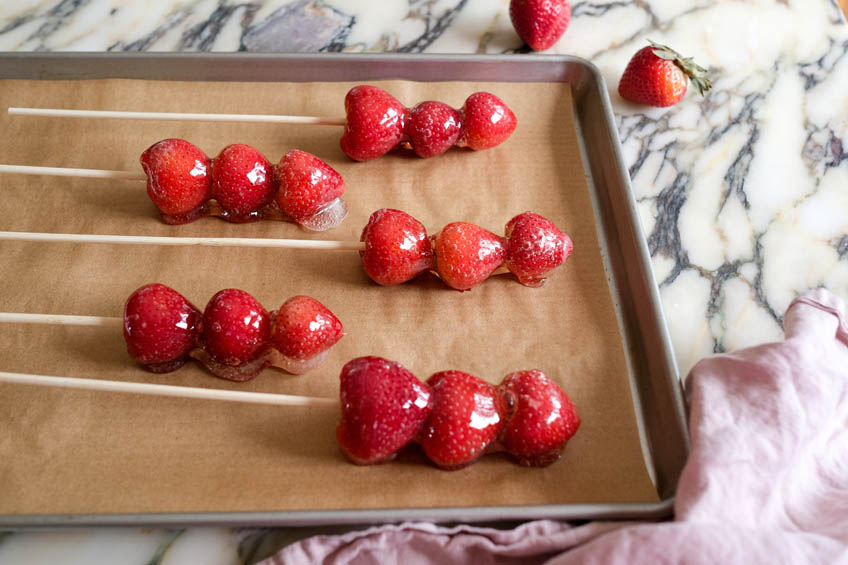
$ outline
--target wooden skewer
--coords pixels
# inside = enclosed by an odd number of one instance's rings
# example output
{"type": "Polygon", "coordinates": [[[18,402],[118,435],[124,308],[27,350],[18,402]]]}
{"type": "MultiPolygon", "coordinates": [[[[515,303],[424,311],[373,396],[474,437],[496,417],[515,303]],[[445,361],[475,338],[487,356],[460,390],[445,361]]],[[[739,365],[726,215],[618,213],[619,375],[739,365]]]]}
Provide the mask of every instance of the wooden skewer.
{"type": "Polygon", "coordinates": [[[8,372],[0,372],[0,382],[52,387],[139,394],[146,395],[213,400],[272,405],[319,407],[338,407],[340,402],[336,399],[278,394],[223,390],[155,384],[49,376],[8,372]]]}
{"type": "Polygon", "coordinates": [[[92,169],[51,167],[41,166],[9,165],[0,164],[0,173],[6,173],[30,175],[40,175],[107,179],[129,180],[140,181],[146,180],[147,176],[143,173],[126,171],[102,170],[92,169]]]}
{"type": "Polygon", "coordinates": [[[9,107],[8,115],[104,119],[160,120],[179,121],[206,121],[258,123],[318,125],[344,126],[347,121],[343,118],[334,118],[309,116],[246,114],[188,113],[154,112],[111,111],[37,108],[9,107]]]}
{"type": "Polygon", "coordinates": [[[284,248],[358,251],[366,249],[364,242],[354,241],[310,240],[258,238],[195,237],[139,236],[83,234],[73,234],[0,231],[0,240],[7,240],[37,242],[96,243],[140,245],[187,246],[284,248]]]}
{"type": "Polygon", "coordinates": [[[78,315],[65,315],[43,314],[0,312],[0,323],[42,324],[84,326],[101,327],[110,327],[121,326],[124,319],[117,317],[86,316],[78,315]]]}

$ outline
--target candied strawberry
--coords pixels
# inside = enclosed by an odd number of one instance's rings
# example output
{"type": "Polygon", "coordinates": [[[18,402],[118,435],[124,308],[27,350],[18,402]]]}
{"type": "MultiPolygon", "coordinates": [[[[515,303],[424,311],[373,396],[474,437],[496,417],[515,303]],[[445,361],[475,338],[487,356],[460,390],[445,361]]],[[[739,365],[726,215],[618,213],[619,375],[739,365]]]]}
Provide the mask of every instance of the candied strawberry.
{"type": "Polygon", "coordinates": [[[560,230],[549,220],[535,213],[525,212],[514,217],[506,224],[505,233],[507,240],[505,265],[525,286],[541,286],[545,281],[545,274],[562,264],[567,260],[573,248],[573,243],[569,236],[560,230]]]}
{"type": "Polygon", "coordinates": [[[374,212],[363,230],[360,241],[365,242],[365,249],[360,252],[365,272],[372,280],[381,285],[393,285],[405,282],[424,272],[434,268],[434,259],[432,247],[424,226],[417,220],[408,214],[399,210],[389,209],[382,209],[374,212]]]}
{"type": "Polygon", "coordinates": [[[348,92],[345,98],[346,123],[340,142],[342,150],[351,158],[358,161],[364,161],[380,157],[397,146],[404,138],[404,132],[410,111],[388,92],[373,86],[361,85],[353,88],[348,92]]]}
{"type": "Polygon", "coordinates": [[[123,332],[129,354],[133,359],[152,372],[163,373],[172,371],[180,367],[186,362],[189,352],[196,346],[200,328],[201,316],[199,310],[177,291],[165,285],[155,283],[143,286],[131,294],[124,307],[123,324],[123,332]]]}
{"type": "Polygon", "coordinates": [[[539,370],[518,371],[507,375],[499,386],[504,393],[512,398],[512,415],[507,421],[500,438],[500,442],[509,454],[520,464],[528,466],[546,466],[559,459],[566,443],[576,432],[580,425],[580,419],[576,409],[571,400],[555,382],[539,370]]]}
{"type": "Polygon", "coordinates": [[[210,161],[203,151],[189,142],[181,139],[165,139],[156,143],[143,152],[140,158],[141,165],[147,177],[147,191],[150,198],[164,216],[186,216],[198,210],[211,196],[211,180],[210,161]]]}
{"type": "Polygon", "coordinates": [[[463,123],[463,131],[456,145],[466,146],[474,150],[481,150],[490,148],[500,144],[510,136],[518,123],[514,114],[501,99],[487,92],[477,92],[468,97],[463,108],[460,112],[463,123]]]}
{"type": "Polygon", "coordinates": [[[337,427],[337,439],[342,450],[351,461],[357,464],[371,464],[392,459],[398,451],[411,442],[419,435],[431,410],[431,394],[428,387],[400,364],[378,357],[370,356],[353,359],[342,368],[340,379],[341,419],[337,427]]]}
{"type": "Polygon", "coordinates": [[[494,442],[503,428],[509,405],[500,391],[482,379],[460,371],[444,371],[432,375],[427,381],[433,394],[432,409],[421,436],[421,445],[426,455],[438,466],[447,469],[458,469],[473,462],[482,455],[490,444],[494,442]]]}
{"type": "Polygon", "coordinates": [[[203,323],[202,340],[207,354],[217,363],[228,366],[238,366],[256,359],[267,349],[269,342],[271,319],[270,315],[255,298],[245,291],[236,289],[224,289],[215,294],[207,305],[203,315],[203,323]]]}
{"type": "Polygon", "coordinates": [[[273,326],[271,340],[275,348],[286,357],[298,360],[309,359],[329,349],[344,335],[342,323],[329,309],[316,299],[306,296],[294,296],[286,301],[279,309],[273,326]]]}
{"type": "Polygon", "coordinates": [[[212,194],[226,213],[227,219],[237,220],[245,220],[256,214],[260,209],[274,200],[277,188],[271,164],[259,151],[250,146],[242,144],[233,144],[224,148],[212,163],[212,194]]]}
{"type": "Polygon", "coordinates": [[[568,0],[511,0],[509,13],[512,24],[520,38],[534,50],[539,51],[548,49],[554,45],[565,32],[571,18],[571,8],[568,0]]]}
{"type": "Polygon", "coordinates": [[[458,111],[443,103],[434,101],[425,101],[415,106],[410,113],[410,120],[406,129],[412,148],[419,157],[428,158],[442,154],[456,143],[462,130],[462,120],[458,111]]]}
{"type": "Polygon", "coordinates": [[[324,209],[334,200],[345,192],[345,184],[340,174],[319,158],[309,153],[298,150],[292,150],[282,157],[275,170],[279,186],[277,202],[284,213],[295,221],[312,216],[324,209]]]}
{"type": "Polygon", "coordinates": [[[503,264],[505,256],[505,239],[477,225],[463,222],[454,222],[444,227],[435,237],[434,250],[436,258],[436,270],[445,283],[452,288],[462,291],[468,290],[483,281],[494,271],[503,264]]]}

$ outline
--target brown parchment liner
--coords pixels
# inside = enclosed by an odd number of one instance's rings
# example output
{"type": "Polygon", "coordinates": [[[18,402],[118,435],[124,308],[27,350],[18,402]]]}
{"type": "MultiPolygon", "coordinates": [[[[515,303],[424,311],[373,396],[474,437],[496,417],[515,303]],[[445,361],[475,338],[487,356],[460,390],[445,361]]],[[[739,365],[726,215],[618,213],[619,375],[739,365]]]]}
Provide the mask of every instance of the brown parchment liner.
{"type": "Polygon", "coordinates": [[[338,229],[316,235],[289,223],[270,222],[236,225],[210,218],[176,228],[161,223],[140,182],[0,175],[0,230],[184,236],[223,236],[357,239],[371,211],[383,207],[401,208],[421,220],[432,234],[449,221],[472,221],[500,234],[510,217],[527,209],[541,213],[566,230],[575,242],[574,255],[541,289],[524,288],[507,275],[496,277],[466,293],[449,290],[431,275],[392,289],[379,287],[362,274],[357,253],[284,250],[141,247],[0,242],[0,310],[117,316],[132,290],[154,280],[172,286],[202,309],[215,291],[232,286],[251,292],[270,310],[297,293],[315,296],[340,316],[347,334],[322,366],[302,377],[270,369],[245,385],[218,380],[194,363],[166,376],[146,373],[129,360],[119,331],[115,329],[0,325],[0,370],[80,377],[337,397],[340,366],[353,357],[373,353],[401,362],[422,379],[439,370],[459,368],[496,383],[511,370],[540,368],[559,381],[578,406],[584,423],[560,462],[543,469],[522,468],[498,454],[454,473],[437,470],[414,447],[389,464],[359,468],[345,461],[335,442],[336,409],[282,408],[0,384],[0,514],[287,510],[554,504],[559,503],[653,502],[658,499],[643,462],[616,320],[603,268],[583,166],[579,156],[570,87],[560,84],[378,82],[407,104],[432,98],[459,107],[470,92],[486,89],[502,97],[518,116],[518,129],[502,147],[480,152],[457,150],[426,161],[402,152],[367,163],[353,163],[339,150],[340,127],[83,120],[7,117],[7,106],[299,114],[343,116],[343,96],[352,84],[199,83],[105,80],[97,81],[0,81],[0,162],[139,171],[138,156],[148,146],[165,137],[185,137],[214,157],[227,143],[253,144],[274,162],[294,147],[318,154],[345,177],[350,216],[338,229]]]}

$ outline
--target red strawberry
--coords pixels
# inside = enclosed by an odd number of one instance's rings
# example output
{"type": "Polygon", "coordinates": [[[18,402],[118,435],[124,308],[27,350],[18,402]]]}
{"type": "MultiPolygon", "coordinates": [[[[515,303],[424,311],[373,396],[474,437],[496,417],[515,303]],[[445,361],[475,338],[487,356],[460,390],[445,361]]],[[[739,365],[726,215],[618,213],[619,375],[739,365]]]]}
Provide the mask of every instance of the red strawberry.
{"type": "Polygon", "coordinates": [[[506,225],[505,232],[507,240],[505,265],[525,286],[541,286],[545,281],[545,275],[551,270],[564,263],[568,258],[573,248],[573,244],[569,236],[561,231],[549,220],[537,214],[526,212],[513,217],[506,225]]]}
{"type": "Polygon", "coordinates": [[[304,360],[311,358],[329,349],[344,335],[342,324],[339,320],[329,309],[316,299],[306,296],[294,296],[286,301],[279,309],[273,326],[271,339],[274,346],[279,352],[291,359],[304,360]]]}
{"type": "Polygon", "coordinates": [[[409,136],[412,148],[419,157],[426,158],[442,154],[455,144],[459,137],[462,127],[461,117],[458,111],[443,103],[432,101],[427,101],[419,104],[411,110],[409,123],[406,130],[409,136]]]}
{"type": "Polygon", "coordinates": [[[175,370],[185,363],[191,350],[196,346],[201,318],[199,310],[178,292],[169,287],[158,283],[143,286],[132,293],[125,304],[123,320],[123,331],[129,354],[136,361],[152,372],[163,373],[175,370]]]}
{"type": "Polygon", "coordinates": [[[364,161],[380,157],[397,146],[404,138],[404,130],[408,118],[409,110],[387,92],[374,86],[362,85],[352,88],[345,97],[346,122],[344,132],[340,142],[342,150],[351,158],[358,161],[364,161]]]}
{"type": "Polygon", "coordinates": [[[571,8],[568,0],[511,0],[509,13],[513,25],[520,38],[534,50],[539,51],[548,49],[556,43],[567,29],[571,15],[571,8]]]}
{"type": "Polygon", "coordinates": [[[258,358],[267,349],[269,342],[271,319],[269,314],[256,299],[246,292],[238,289],[224,289],[213,295],[204,312],[202,339],[206,351],[213,361],[226,366],[239,366],[258,358]]]}
{"type": "Polygon", "coordinates": [[[211,196],[211,181],[210,160],[200,149],[187,141],[180,139],[166,139],[156,143],[143,152],[140,158],[141,165],[148,178],[146,191],[153,202],[170,223],[183,223],[195,218],[181,218],[197,211],[211,196]]]}
{"type": "Polygon", "coordinates": [[[424,226],[417,220],[408,214],[399,210],[389,209],[381,209],[372,214],[361,235],[361,241],[365,242],[365,250],[360,252],[365,272],[372,280],[381,285],[393,285],[405,282],[424,272],[434,268],[434,260],[433,251],[424,226]]]}
{"type": "Polygon", "coordinates": [[[398,451],[415,439],[420,433],[431,410],[431,394],[427,386],[419,381],[413,374],[398,363],[378,357],[369,356],[353,359],[343,367],[340,376],[341,419],[337,427],[337,439],[341,448],[347,457],[356,464],[370,464],[392,459],[398,451]]]}
{"type": "Polygon", "coordinates": [[[537,370],[515,372],[507,375],[498,387],[513,400],[512,415],[508,420],[501,435],[500,442],[509,454],[520,464],[528,466],[546,466],[559,459],[566,443],[576,432],[580,425],[580,419],[576,409],[570,399],[559,386],[542,372],[537,370]]]}
{"type": "Polygon", "coordinates": [[[243,221],[249,219],[263,207],[273,201],[277,188],[271,164],[259,151],[252,147],[242,144],[235,144],[225,147],[212,163],[212,194],[223,209],[228,220],[243,221]]]}
{"type": "Polygon", "coordinates": [[[435,237],[434,250],[436,258],[436,270],[445,283],[452,288],[462,291],[468,290],[484,280],[494,271],[503,264],[505,257],[505,239],[477,225],[463,222],[456,222],[447,225],[435,237]]]}
{"type": "Polygon", "coordinates": [[[620,95],[624,98],[640,104],[659,107],[666,107],[678,103],[683,97],[687,88],[687,76],[703,96],[712,86],[706,75],[707,70],[699,66],[690,58],[684,58],[671,48],[649,41],[650,45],[639,50],[629,62],[621,78],[618,89],[620,95]]]}
{"type": "Polygon", "coordinates": [[[501,99],[487,92],[477,92],[468,97],[463,108],[460,112],[463,122],[463,131],[457,143],[458,146],[466,146],[474,150],[481,150],[490,148],[500,144],[510,136],[516,127],[517,121],[514,114],[501,99]]]}
{"type": "Polygon", "coordinates": [[[433,396],[433,407],[421,437],[421,446],[428,457],[438,466],[447,469],[458,469],[475,461],[498,436],[502,430],[509,406],[503,396],[496,388],[475,376],[459,371],[444,371],[432,375],[427,381],[433,396]]]}
{"type": "Polygon", "coordinates": [[[300,150],[292,150],[282,157],[275,170],[280,187],[277,196],[277,202],[284,213],[295,221],[315,215],[344,193],[345,184],[340,174],[316,156],[300,150]]]}

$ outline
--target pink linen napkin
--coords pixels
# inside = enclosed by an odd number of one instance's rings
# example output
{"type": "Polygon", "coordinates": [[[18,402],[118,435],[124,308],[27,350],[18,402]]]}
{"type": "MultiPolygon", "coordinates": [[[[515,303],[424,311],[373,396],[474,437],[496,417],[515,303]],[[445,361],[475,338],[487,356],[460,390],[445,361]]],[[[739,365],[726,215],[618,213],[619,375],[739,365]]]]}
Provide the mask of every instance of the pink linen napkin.
{"type": "Polygon", "coordinates": [[[704,359],[693,368],[684,385],[690,412],[692,451],[678,483],[673,523],[598,522],[576,527],[552,521],[529,522],[509,531],[461,525],[449,529],[424,522],[382,526],[337,536],[316,536],[288,546],[262,564],[326,563],[330,564],[433,563],[549,563],[555,565],[597,563],[848,563],[848,325],[842,300],[824,289],[808,292],[791,303],[785,315],[786,340],[704,359]]]}

